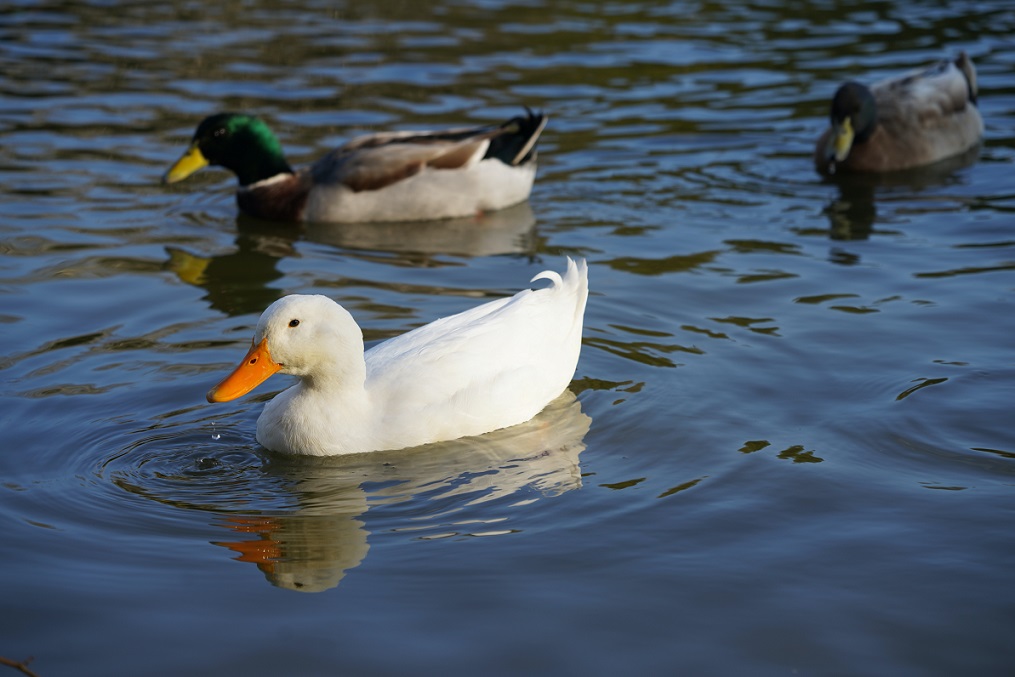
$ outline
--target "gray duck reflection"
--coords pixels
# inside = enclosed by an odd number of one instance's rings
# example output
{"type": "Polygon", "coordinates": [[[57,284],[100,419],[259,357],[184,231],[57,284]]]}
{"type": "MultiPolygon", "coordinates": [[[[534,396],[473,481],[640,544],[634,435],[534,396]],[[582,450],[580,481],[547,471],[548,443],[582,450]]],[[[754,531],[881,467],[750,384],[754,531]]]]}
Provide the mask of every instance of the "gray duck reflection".
{"type": "Polygon", "coordinates": [[[384,526],[389,532],[400,528],[425,531],[430,525],[444,535],[500,522],[512,504],[492,503],[480,519],[473,514],[461,524],[453,523],[454,513],[486,502],[495,502],[528,488],[546,498],[582,487],[579,458],[591,421],[572,392],[566,391],[538,415],[526,423],[482,435],[405,450],[320,459],[273,458],[265,470],[285,479],[299,506],[287,514],[227,516],[216,523],[231,532],[230,538],[212,542],[238,554],[234,559],[255,564],[273,586],[304,592],[320,592],[337,586],[348,571],[359,565],[369,552],[369,534],[364,517],[372,505],[387,505],[411,501],[433,507],[434,521],[428,523],[415,509],[410,522],[384,526]]]}
{"type": "Polygon", "coordinates": [[[526,201],[505,209],[464,218],[455,218],[436,221],[354,223],[349,224],[309,223],[305,226],[306,240],[354,250],[370,250],[419,255],[457,255],[475,257],[509,254],[529,253],[534,251],[536,217],[529,202],[526,201]]]}
{"type": "Polygon", "coordinates": [[[981,149],[977,146],[967,152],[930,165],[903,171],[879,174],[873,173],[851,173],[843,172],[824,179],[825,183],[835,184],[838,190],[838,196],[830,201],[823,210],[830,223],[829,237],[833,240],[866,240],[872,235],[877,217],[877,201],[891,194],[900,192],[921,193],[962,182],[961,171],[975,163],[981,149]]]}
{"type": "Polygon", "coordinates": [[[168,258],[162,267],[172,272],[184,283],[204,289],[210,306],[231,316],[259,312],[283,294],[270,284],[283,276],[277,265],[282,258],[297,255],[296,243],[299,239],[344,248],[351,257],[406,266],[423,267],[434,265],[434,257],[441,255],[478,257],[507,254],[533,254],[537,249],[536,218],[529,202],[524,202],[509,208],[466,218],[409,222],[334,224],[311,223],[300,226],[263,221],[242,215],[237,218],[238,233],[233,251],[208,256],[194,253],[180,247],[166,247],[168,258]]]}

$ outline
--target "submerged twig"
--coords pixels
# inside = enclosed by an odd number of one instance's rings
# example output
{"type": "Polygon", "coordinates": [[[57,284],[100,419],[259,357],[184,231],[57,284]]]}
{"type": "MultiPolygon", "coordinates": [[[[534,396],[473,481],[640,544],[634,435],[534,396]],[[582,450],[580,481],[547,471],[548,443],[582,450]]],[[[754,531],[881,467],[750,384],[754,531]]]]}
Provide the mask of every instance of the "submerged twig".
{"type": "Polygon", "coordinates": [[[34,660],[34,657],[30,657],[23,661],[19,662],[0,656],[0,665],[6,665],[16,669],[25,675],[32,677],[39,677],[35,672],[28,667],[28,664],[34,660]]]}

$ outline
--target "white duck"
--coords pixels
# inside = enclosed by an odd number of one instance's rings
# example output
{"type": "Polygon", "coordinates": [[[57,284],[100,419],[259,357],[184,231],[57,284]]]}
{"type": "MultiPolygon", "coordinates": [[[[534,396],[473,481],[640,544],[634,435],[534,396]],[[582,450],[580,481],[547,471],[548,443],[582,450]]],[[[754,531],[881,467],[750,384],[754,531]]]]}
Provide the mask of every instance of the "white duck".
{"type": "Polygon", "coordinates": [[[240,397],[278,371],[300,377],[300,381],[268,402],[257,422],[257,441],[268,449],[282,453],[323,456],[405,448],[489,432],[530,420],[566,389],[574,375],[579,355],[588,287],[586,262],[569,260],[565,275],[545,270],[531,280],[550,279],[550,287],[521,292],[436,321],[379,344],[364,353],[362,331],[347,310],[322,295],[290,295],[277,300],[260,316],[249,353],[234,372],[208,393],[209,402],[224,402],[240,397]]]}

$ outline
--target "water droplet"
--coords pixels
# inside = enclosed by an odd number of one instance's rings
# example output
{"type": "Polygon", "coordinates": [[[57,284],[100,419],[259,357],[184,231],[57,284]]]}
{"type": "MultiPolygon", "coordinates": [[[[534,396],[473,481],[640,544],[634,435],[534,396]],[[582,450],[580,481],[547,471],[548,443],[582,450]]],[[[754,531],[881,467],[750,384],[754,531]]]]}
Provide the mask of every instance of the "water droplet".
{"type": "Polygon", "coordinates": [[[213,440],[219,440],[221,437],[221,435],[217,433],[216,433],[211,436],[213,440]]]}

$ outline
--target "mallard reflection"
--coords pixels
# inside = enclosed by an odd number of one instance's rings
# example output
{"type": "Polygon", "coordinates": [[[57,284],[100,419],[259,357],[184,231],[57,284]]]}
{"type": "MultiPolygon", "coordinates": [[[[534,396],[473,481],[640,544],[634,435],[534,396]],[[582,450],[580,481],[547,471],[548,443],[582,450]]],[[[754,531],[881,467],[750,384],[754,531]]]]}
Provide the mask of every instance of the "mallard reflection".
{"type": "Polygon", "coordinates": [[[468,217],[429,221],[336,224],[332,223],[308,223],[305,228],[305,238],[310,241],[356,250],[375,250],[388,252],[430,255],[457,255],[474,257],[534,252],[536,218],[530,204],[526,201],[503,210],[468,217]]]}
{"type": "Polygon", "coordinates": [[[838,187],[839,195],[825,207],[824,212],[830,223],[830,240],[865,240],[870,237],[877,214],[874,186],[861,177],[850,176],[839,181],[838,187]]]}
{"type": "Polygon", "coordinates": [[[207,291],[205,298],[211,307],[230,316],[257,313],[285,293],[282,289],[270,284],[283,276],[277,265],[281,259],[294,254],[294,238],[274,227],[270,232],[256,224],[254,228],[241,229],[235,241],[236,249],[226,253],[208,256],[197,254],[180,247],[170,246],[164,247],[168,257],[162,266],[175,274],[180,281],[207,291]]]}
{"type": "Polygon", "coordinates": [[[234,251],[206,256],[173,246],[165,247],[168,257],[162,267],[172,272],[184,283],[202,288],[211,307],[230,316],[259,313],[285,292],[270,284],[283,276],[277,266],[281,259],[297,255],[296,243],[300,239],[345,249],[348,256],[392,265],[422,267],[437,265],[435,258],[442,255],[476,257],[509,254],[532,254],[537,250],[536,217],[527,201],[513,207],[472,217],[429,221],[352,224],[307,224],[301,227],[264,221],[241,215],[237,219],[237,234],[234,251]]]}
{"type": "Polygon", "coordinates": [[[582,487],[579,458],[591,423],[574,394],[568,390],[527,423],[479,436],[405,450],[326,458],[273,457],[265,471],[283,478],[295,496],[299,507],[285,514],[228,516],[215,523],[232,533],[229,538],[212,542],[238,554],[234,559],[255,564],[274,586],[305,592],[318,592],[336,587],[348,571],[359,565],[369,552],[368,510],[411,503],[411,520],[398,517],[399,509],[380,517],[385,533],[410,529],[421,537],[439,537],[483,531],[489,534],[490,524],[502,530],[511,512],[541,497],[551,497],[582,487]]]}
{"type": "Polygon", "coordinates": [[[975,163],[979,154],[979,146],[964,153],[927,166],[904,171],[879,174],[840,174],[824,179],[828,183],[836,184],[838,195],[827,204],[824,210],[830,224],[829,237],[833,240],[866,240],[873,234],[878,213],[877,202],[892,197],[917,194],[959,183],[963,180],[961,171],[975,163]]]}

